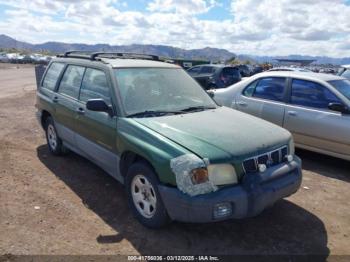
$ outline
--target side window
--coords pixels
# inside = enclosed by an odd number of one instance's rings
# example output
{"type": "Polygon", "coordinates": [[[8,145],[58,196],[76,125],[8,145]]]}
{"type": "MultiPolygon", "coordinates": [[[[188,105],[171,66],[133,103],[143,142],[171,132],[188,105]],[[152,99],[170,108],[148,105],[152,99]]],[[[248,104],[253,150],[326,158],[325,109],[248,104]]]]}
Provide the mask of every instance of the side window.
{"type": "Polygon", "coordinates": [[[324,109],[328,108],[328,104],[333,102],[340,103],[340,100],[327,88],[317,83],[309,81],[304,80],[300,80],[294,79],[292,83],[292,88],[291,103],[295,105],[299,105],[309,107],[324,109]]]}
{"type": "Polygon", "coordinates": [[[259,80],[255,81],[248,85],[249,86],[245,88],[243,92],[243,96],[244,95],[248,97],[252,97],[256,86],[258,82],[258,81],[259,80]]]}
{"type": "Polygon", "coordinates": [[[110,92],[106,76],[104,72],[103,71],[89,68],[87,68],[84,77],[81,88],[80,94],[80,98],[79,99],[84,102],[85,102],[90,99],[100,98],[104,99],[106,103],[110,105],[111,103],[110,92]]]}
{"type": "Polygon", "coordinates": [[[260,79],[256,86],[253,95],[253,97],[276,101],[283,101],[285,90],[286,79],[282,77],[270,77],[266,78],[260,79]]]}
{"type": "Polygon", "coordinates": [[[202,74],[209,74],[213,72],[213,67],[209,66],[203,66],[200,72],[202,74]]]}
{"type": "Polygon", "coordinates": [[[196,66],[198,67],[194,67],[188,70],[189,73],[191,74],[195,74],[199,73],[200,69],[200,67],[196,66]]]}
{"type": "Polygon", "coordinates": [[[46,88],[50,90],[54,90],[59,76],[60,76],[61,72],[63,69],[65,65],[62,63],[52,62],[47,72],[43,81],[42,87],[46,88]]]}
{"type": "Polygon", "coordinates": [[[84,72],[85,68],[80,66],[69,65],[66,70],[60,83],[59,87],[58,92],[69,96],[74,98],[78,98],[79,94],[79,91],[84,72]]]}

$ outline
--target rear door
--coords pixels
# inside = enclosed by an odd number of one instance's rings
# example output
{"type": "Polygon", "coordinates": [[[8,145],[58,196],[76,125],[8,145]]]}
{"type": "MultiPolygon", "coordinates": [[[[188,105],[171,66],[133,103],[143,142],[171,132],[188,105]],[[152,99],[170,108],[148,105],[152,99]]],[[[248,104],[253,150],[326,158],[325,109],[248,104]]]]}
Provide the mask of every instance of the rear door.
{"type": "Polygon", "coordinates": [[[306,148],[310,147],[321,150],[350,156],[350,143],[349,134],[350,130],[349,123],[349,116],[328,109],[329,103],[342,103],[342,101],[327,87],[315,82],[301,79],[293,79],[291,85],[291,92],[290,103],[286,107],[285,122],[284,127],[289,130],[293,134],[296,144],[306,148]]]}
{"type": "Polygon", "coordinates": [[[87,68],[83,79],[80,92],[79,101],[76,105],[77,118],[76,116],[77,129],[76,140],[78,148],[91,158],[107,172],[118,179],[118,165],[119,159],[117,155],[116,142],[116,116],[110,116],[108,113],[91,111],[86,109],[86,102],[90,99],[102,98],[107,104],[113,107],[111,96],[111,88],[112,88],[108,73],[100,69],[91,68],[87,68]]]}
{"type": "Polygon", "coordinates": [[[239,110],[256,116],[281,126],[283,125],[285,106],[286,93],[286,89],[287,79],[284,77],[265,77],[256,80],[243,90],[242,93],[238,94],[235,99],[236,107],[239,110]]]}
{"type": "Polygon", "coordinates": [[[68,65],[59,84],[57,92],[52,99],[55,105],[55,113],[54,117],[55,123],[56,128],[59,135],[64,141],[72,146],[75,146],[75,139],[74,134],[76,130],[76,122],[75,118],[76,114],[76,109],[78,102],[79,93],[80,87],[85,69],[85,67],[74,65],[68,65]]]}

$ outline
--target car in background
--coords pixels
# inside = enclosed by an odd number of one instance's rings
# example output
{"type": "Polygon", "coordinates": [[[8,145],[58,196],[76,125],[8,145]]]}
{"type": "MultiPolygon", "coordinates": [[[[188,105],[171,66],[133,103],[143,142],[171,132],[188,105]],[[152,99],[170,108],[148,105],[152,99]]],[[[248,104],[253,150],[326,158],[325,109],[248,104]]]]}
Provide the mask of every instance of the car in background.
{"type": "Polygon", "coordinates": [[[350,79],[350,65],[343,65],[339,71],[338,70],[338,75],[342,77],[344,77],[348,79],[350,79]]]}
{"type": "Polygon", "coordinates": [[[262,73],[251,77],[223,90],[214,90],[212,93],[214,100],[218,103],[261,118],[283,127],[290,131],[293,135],[296,146],[302,148],[340,158],[350,160],[350,80],[345,78],[333,75],[314,73],[290,72],[279,71],[262,73]]]}
{"type": "Polygon", "coordinates": [[[206,90],[221,88],[224,88],[231,85],[241,81],[241,77],[240,70],[236,67],[231,66],[227,65],[217,64],[209,64],[205,65],[201,65],[192,67],[186,71],[206,90]]]}
{"type": "Polygon", "coordinates": [[[239,70],[242,77],[248,77],[252,75],[252,71],[251,70],[248,66],[249,65],[240,64],[242,65],[238,65],[237,67],[239,70]]]}
{"type": "Polygon", "coordinates": [[[274,67],[276,68],[269,69],[268,72],[279,71],[286,71],[301,72],[313,72],[310,70],[305,68],[289,67],[274,67]]]}

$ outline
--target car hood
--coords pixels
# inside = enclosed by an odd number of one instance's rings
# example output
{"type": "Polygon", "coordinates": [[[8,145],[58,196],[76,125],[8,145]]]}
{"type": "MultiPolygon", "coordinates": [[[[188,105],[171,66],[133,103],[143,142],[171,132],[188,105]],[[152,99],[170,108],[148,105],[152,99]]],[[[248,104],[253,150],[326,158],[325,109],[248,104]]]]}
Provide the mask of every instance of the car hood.
{"type": "Polygon", "coordinates": [[[226,160],[239,160],[268,151],[287,144],[291,138],[291,134],[286,130],[266,121],[244,113],[225,107],[220,107],[216,109],[184,114],[159,117],[143,118],[134,118],[134,120],[184,147],[194,153],[203,158],[207,158],[212,161],[219,162],[226,160]]]}

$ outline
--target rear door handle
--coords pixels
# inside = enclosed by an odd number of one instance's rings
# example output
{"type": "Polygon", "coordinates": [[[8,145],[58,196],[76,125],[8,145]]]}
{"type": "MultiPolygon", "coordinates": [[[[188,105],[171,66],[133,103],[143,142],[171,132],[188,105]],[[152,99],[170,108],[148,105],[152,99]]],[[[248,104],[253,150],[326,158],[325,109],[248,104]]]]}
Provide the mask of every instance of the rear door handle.
{"type": "Polygon", "coordinates": [[[293,116],[297,116],[297,112],[293,111],[288,111],[288,115],[293,116]]]}
{"type": "Polygon", "coordinates": [[[82,108],[80,107],[75,111],[79,114],[84,115],[85,114],[85,110],[82,108]]]}
{"type": "Polygon", "coordinates": [[[52,101],[55,103],[57,103],[59,99],[57,98],[59,97],[55,96],[52,101]]]}
{"type": "Polygon", "coordinates": [[[240,106],[246,107],[247,105],[247,103],[242,101],[239,101],[236,103],[240,106]]]}

